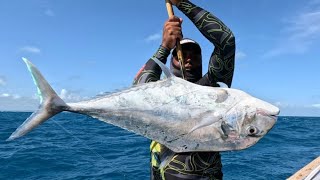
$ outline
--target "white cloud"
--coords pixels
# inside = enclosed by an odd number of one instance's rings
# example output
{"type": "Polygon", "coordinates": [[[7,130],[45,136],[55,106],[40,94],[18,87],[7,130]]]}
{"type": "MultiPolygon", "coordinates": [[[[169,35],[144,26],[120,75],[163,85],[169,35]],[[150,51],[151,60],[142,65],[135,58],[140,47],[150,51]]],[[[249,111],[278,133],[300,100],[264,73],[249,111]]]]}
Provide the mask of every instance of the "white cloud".
{"type": "Polygon", "coordinates": [[[320,108],[320,103],[318,104],[314,104],[310,105],[309,103],[309,105],[303,104],[295,104],[284,102],[276,102],[272,104],[276,105],[275,106],[283,108],[300,108],[298,107],[303,108],[320,108]]]}
{"type": "Polygon", "coordinates": [[[320,104],[313,104],[312,107],[319,108],[320,110],[320,104]]]}
{"type": "Polygon", "coordinates": [[[264,57],[272,57],[284,54],[299,54],[307,52],[313,43],[319,41],[320,33],[320,10],[315,8],[311,8],[311,3],[305,9],[309,10],[300,13],[291,18],[287,18],[284,22],[284,27],[286,27],[282,29],[283,34],[278,45],[264,54],[264,57]]]}
{"type": "Polygon", "coordinates": [[[18,99],[22,97],[19,95],[14,94],[12,95],[8,93],[2,93],[1,95],[0,93],[0,97],[5,98],[7,98],[18,99]]]}
{"type": "Polygon", "coordinates": [[[235,57],[236,61],[238,59],[242,59],[246,57],[247,55],[245,53],[241,51],[237,51],[235,57]]]}
{"type": "Polygon", "coordinates": [[[13,95],[13,97],[12,95],[13,99],[20,99],[22,97],[19,95],[13,95]]]}
{"type": "MultiPolygon", "coordinates": [[[[29,111],[31,112],[37,109],[39,105],[39,99],[38,95],[34,94],[34,95],[29,97],[21,96],[17,94],[4,93],[0,94],[0,111],[29,111]]],[[[75,92],[71,92],[65,89],[62,89],[59,95],[64,101],[69,102],[78,102],[83,100],[90,99],[87,97],[82,97],[75,92]]]]}
{"type": "Polygon", "coordinates": [[[51,9],[47,9],[45,12],[45,15],[52,17],[56,15],[55,14],[51,9]]]}
{"type": "Polygon", "coordinates": [[[38,108],[39,102],[38,100],[35,100],[30,97],[22,97],[18,95],[13,95],[6,93],[2,93],[4,94],[0,94],[0,111],[33,111],[38,108]]]}
{"type": "MultiPolygon", "coordinates": [[[[36,110],[39,105],[39,100],[38,95],[34,94],[33,96],[27,97],[21,96],[17,94],[3,93],[1,94],[0,95],[0,111],[32,111],[36,110]]],[[[88,97],[82,97],[79,95],[73,92],[69,92],[68,90],[64,89],[62,89],[59,95],[64,101],[69,102],[76,102],[84,100],[89,99],[88,97]]]]}
{"type": "Polygon", "coordinates": [[[291,105],[287,103],[281,102],[275,102],[274,105],[280,108],[283,108],[292,107],[296,105],[292,105],[291,103],[291,105]]]}
{"type": "Polygon", "coordinates": [[[62,89],[59,96],[63,99],[66,99],[68,96],[68,91],[66,89],[62,89]]]}
{"type": "MultiPolygon", "coordinates": [[[[319,37],[320,31],[320,11],[315,11],[317,12],[309,12],[302,14],[301,14],[295,19],[290,21],[291,26],[289,26],[287,30],[290,34],[289,39],[291,41],[303,42],[307,41],[309,42],[319,37]]],[[[306,43],[303,44],[306,45],[306,43]]]]}
{"type": "Polygon", "coordinates": [[[15,94],[4,93],[0,94],[0,111],[33,111],[37,108],[39,100],[33,100],[32,98],[26,97],[20,97],[22,96],[15,94]]]}
{"type": "Polygon", "coordinates": [[[67,102],[74,102],[81,101],[89,98],[85,97],[82,97],[74,92],[71,92],[65,89],[62,89],[59,95],[61,99],[62,99],[67,102]]]}
{"type": "Polygon", "coordinates": [[[25,46],[21,48],[20,47],[20,51],[25,52],[37,54],[40,54],[41,52],[42,51],[38,48],[33,46],[25,46]]]}
{"type": "Polygon", "coordinates": [[[320,106],[320,104],[306,105],[308,104],[297,104],[282,102],[275,102],[277,103],[272,103],[280,109],[280,116],[313,116],[315,117],[320,116],[320,110],[319,112],[320,106]]]}
{"type": "Polygon", "coordinates": [[[10,97],[10,94],[6,93],[4,93],[0,95],[0,97],[10,97]]]}
{"type": "Polygon", "coordinates": [[[146,38],[145,39],[146,42],[157,41],[155,40],[160,40],[162,36],[162,31],[151,35],[150,35],[146,38]]]}
{"type": "Polygon", "coordinates": [[[5,86],[6,84],[6,80],[4,76],[0,76],[0,86],[5,86]]]}

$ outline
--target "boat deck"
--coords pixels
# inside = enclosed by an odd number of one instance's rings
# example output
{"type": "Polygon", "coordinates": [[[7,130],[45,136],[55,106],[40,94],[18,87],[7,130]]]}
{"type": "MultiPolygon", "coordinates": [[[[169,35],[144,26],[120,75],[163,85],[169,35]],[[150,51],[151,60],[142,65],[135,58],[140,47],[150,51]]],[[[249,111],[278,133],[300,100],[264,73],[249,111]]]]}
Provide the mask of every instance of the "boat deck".
{"type": "Polygon", "coordinates": [[[293,175],[286,180],[320,180],[320,155],[319,157],[315,159],[304,167],[298,171],[293,175]]]}

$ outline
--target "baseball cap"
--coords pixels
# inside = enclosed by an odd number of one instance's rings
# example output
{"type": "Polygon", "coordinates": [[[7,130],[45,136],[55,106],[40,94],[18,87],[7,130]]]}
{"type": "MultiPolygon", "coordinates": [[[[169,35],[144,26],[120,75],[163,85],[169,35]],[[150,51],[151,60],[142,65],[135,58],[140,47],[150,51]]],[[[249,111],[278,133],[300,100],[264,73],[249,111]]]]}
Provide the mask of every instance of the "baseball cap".
{"type": "MultiPolygon", "coordinates": [[[[199,44],[195,41],[189,38],[185,38],[181,40],[180,39],[180,43],[182,47],[182,51],[184,48],[184,47],[188,47],[187,46],[191,48],[192,48],[192,50],[200,54],[201,54],[201,48],[199,44]]],[[[176,51],[176,47],[175,47],[172,52],[172,55],[175,56],[176,56],[177,52],[176,51]]]]}

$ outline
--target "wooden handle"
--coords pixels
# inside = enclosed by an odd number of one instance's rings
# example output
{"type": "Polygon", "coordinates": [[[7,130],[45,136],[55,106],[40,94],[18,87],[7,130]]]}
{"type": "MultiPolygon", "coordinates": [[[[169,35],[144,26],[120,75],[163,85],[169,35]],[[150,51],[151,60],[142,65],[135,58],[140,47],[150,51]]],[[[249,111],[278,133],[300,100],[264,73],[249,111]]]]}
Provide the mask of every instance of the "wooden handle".
{"type": "MultiPolygon", "coordinates": [[[[185,79],[185,71],[184,60],[182,51],[182,47],[180,43],[180,41],[181,40],[177,39],[176,44],[176,49],[178,58],[180,65],[181,72],[182,74],[182,78],[185,79]]],[[[168,14],[169,18],[170,17],[174,16],[174,12],[170,0],[165,0],[166,2],[166,6],[168,14]]]]}
{"type": "Polygon", "coordinates": [[[166,0],[166,5],[169,18],[170,17],[174,16],[174,14],[171,2],[169,1],[171,0],[166,0]]]}

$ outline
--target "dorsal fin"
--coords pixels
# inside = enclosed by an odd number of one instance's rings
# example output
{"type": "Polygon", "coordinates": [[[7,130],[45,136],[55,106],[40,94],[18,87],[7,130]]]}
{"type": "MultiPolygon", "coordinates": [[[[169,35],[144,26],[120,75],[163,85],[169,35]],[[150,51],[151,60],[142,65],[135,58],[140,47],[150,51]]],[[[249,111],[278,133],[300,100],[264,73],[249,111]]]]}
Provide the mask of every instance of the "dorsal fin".
{"type": "Polygon", "coordinates": [[[173,74],[171,73],[169,68],[158,59],[154,57],[150,58],[155,61],[160,67],[164,73],[167,78],[169,78],[173,76],[173,74]]]}
{"type": "Polygon", "coordinates": [[[223,82],[217,82],[218,85],[222,88],[229,88],[228,85],[223,82]]]}

